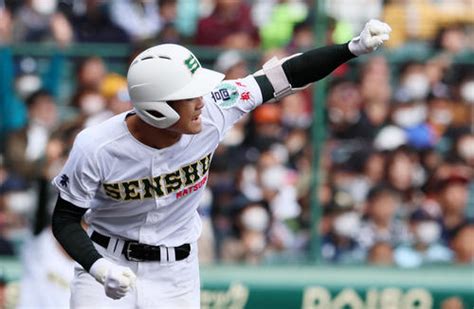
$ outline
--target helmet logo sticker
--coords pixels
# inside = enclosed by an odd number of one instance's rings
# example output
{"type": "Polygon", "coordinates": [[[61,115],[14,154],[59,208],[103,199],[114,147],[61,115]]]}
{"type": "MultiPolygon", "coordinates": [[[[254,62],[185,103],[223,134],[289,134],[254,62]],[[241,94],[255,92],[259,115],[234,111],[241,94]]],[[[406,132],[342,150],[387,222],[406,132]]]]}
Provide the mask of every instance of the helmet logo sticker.
{"type": "Polygon", "coordinates": [[[201,66],[197,59],[191,54],[184,62],[188,69],[190,70],[191,74],[194,74],[197,69],[201,67],[201,66]]]}

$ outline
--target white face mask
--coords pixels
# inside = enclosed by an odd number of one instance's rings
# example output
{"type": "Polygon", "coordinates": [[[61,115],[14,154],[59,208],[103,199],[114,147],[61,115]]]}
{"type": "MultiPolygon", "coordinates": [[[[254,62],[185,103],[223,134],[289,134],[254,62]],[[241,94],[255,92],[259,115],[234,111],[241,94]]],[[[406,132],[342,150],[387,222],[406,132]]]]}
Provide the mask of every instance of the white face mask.
{"type": "Polygon", "coordinates": [[[14,213],[19,214],[25,214],[23,215],[31,214],[34,208],[36,201],[36,196],[34,191],[28,190],[30,191],[24,191],[12,192],[7,195],[6,200],[6,205],[9,210],[14,213]]]}
{"type": "Polygon", "coordinates": [[[407,91],[408,92],[411,99],[415,100],[424,99],[428,93],[429,89],[429,81],[427,77],[423,74],[417,73],[413,73],[415,74],[410,74],[405,80],[403,86],[407,91]]]}
{"type": "Polygon", "coordinates": [[[32,3],[32,8],[37,12],[43,15],[48,15],[52,14],[55,10],[57,6],[57,0],[33,0],[32,3]]]}
{"type": "Polygon", "coordinates": [[[360,226],[360,218],[357,212],[351,211],[352,212],[347,212],[337,216],[333,223],[334,229],[337,234],[341,236],[349,237],[353,237],[359,232],[360,226]]]}
{"type": "Polygon", "coordinates": [[[461,96],[463,99],[465,101],[471,104],[474,104],[474,81],[469,81],[465,83],[464,83],[461,88],[460,91],[461,96]]]}
{"type": "Polygon", "coordinates": [[[463,159],[468,160],[474,158],[474,136],[472,137],[463,139],[459,144],[457,148],[457,150],[459,154],[463,159]]]}
{"type": "Polygon", "coordinates": [[[266,230],[268,226],[269,222],[269,217],[267,212],[264,208],[260,207],[251,207],[243,211],[241,218],[241,220],[244,227],[249,230],[258,232],[262,232],[266,230]]]}
{"type": "Polygon", "coordinates": [[[423,122],[426,118],[426,108],[422,105],[416,105],[409,108],[403,108],[396,111],[393,116],[393,121],[401,127],[405,128],[409,128],[417,125],[423,122]]]}
{"type": "Polygon", "coordinates": [[[26,98],[34,92],[40,89],[42,82],[40,78],[36,75],[32,74],[28,74],[20,77],[16,80],[15,85],[16,90],[18,94],[22,99],[26,100],[26,98]]]}
{"type": "Polygon", "coordinates": [[[439,238],[441,233],[441,229],[438,223],[437,223],[433,221],[426,221],[428,222],[424,222],[418,223],[415,229],[415,234],[417,239],[422,243],[428,245],[436,242],[439,238]]]}
{"type": "Polygon", "coordinates": [[[92,96],[83,99],[83,100],[80,104],[81,111],[86,115],[89,116],[96,114],[101,111],[105,108],[105,103],[103,99],[97,96],[98,97],[92,96]]]}

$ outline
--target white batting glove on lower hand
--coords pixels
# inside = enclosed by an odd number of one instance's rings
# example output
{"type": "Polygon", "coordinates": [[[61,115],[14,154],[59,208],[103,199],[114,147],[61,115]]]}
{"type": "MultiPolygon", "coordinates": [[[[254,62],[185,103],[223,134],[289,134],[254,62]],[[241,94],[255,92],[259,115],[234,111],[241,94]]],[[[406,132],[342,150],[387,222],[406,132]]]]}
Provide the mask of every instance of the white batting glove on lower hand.
{"type": "Polygon", "coordinates": [[[372,19],[366,23],[360,35],[354,38],[350,41],[348,46],[351,53],[357,56],[375,51],[379,47],[384,44],[382,42],[389,40],[389,34],[392,30],[389,25],[378,20],[372,19]]]}
{"type": "Polygon", "coordinates": [[[103,285],[105,290],[105,294],[109,297],[113,299],[119,299],[125,296],[135,283],[136,277],[132,270],[127,267],[120,266],[109,261],[104,258],[100,258],[90,268],[89,272],[97,281],[103,285]]]}

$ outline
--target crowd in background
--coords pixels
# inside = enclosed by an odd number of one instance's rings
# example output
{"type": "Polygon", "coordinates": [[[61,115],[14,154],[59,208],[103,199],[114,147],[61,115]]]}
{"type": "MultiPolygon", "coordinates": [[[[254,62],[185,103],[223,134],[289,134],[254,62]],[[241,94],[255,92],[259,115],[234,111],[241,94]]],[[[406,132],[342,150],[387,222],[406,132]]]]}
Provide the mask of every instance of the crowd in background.
{"type": "MultiPolygon", "coordinates": [[[[81,43],[125,43],[137,50],[150,45],[166,42],[219,48],[220,54],[210,65],[230,79],[244,77],[272,56],[284,57],[317,45],[344,43],[359,32],[369,18],[383,18],[392,25],[394,38],[384,52],[342,65],[327,80],[324,107],[324,123],[319,124],[324,136],[318,173],[318,190],[312,190],[313,157],[311,127],[314,123],[312,88],[260,107],[242,119],[226,136],[214,155],[206,194],[200,209],[204,224],[200,247],[201,263],[227,262],[262,263],[308,261],[312,230],[317,230],[321,238],[320,256],[323,262],[343,264],[370,264],[415,267],[427,264],[473,264],[474,257],[474,63],[458,62],[460,56],[473,54],[473,16],[469,12],[470,1],[376,1],[328,1],[324,9],[330,19],[325,42],[315,42],[314,30],[316,21],[314,1],[166,0],[151,1],[129,0],[108,1],[88,0],[31,0],[27,1],[0,1],[0,55],[12,63],[2,62],[1,132],[0,181],[0,254],[52,264],[52,251],[65,267],[71,262],[60,249],[51,250],[52,239],[48,226],[56,195],[49,182],[59,172],[78,131],[132,108],[127,91],[125,72],[114,72],[109,67],[110,59],[92,55],[75,60],[71,80],[61,80],[66,58],[60,53],[51,55],[48,73],[40,75],[35,57],[15,57],[9,47],[16,43],[55,43],[59,51],[81,43]],[[430,57],[421,60],[404,56],[403,61],[392,62],[388,52],[406,48],[415,41],[430,57]],[[312,192],[321,212],[319,227],[312,225],[312,192]],[[23,246],[35,247],[36,257],[21,253],[23,246]],[[257,51],[259,56],[255,63],[248,60],[249,51],[257,51]]],[[[66,279],[58,277],[56,281],[64,285],[66,279]]]]}

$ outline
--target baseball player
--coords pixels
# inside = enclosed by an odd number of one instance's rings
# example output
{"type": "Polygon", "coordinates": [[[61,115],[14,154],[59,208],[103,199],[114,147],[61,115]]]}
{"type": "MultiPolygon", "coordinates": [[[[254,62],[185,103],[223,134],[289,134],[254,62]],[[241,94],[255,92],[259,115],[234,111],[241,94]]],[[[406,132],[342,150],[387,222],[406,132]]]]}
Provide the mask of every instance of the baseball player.
{"type": "Polygon", "coordinates": [[[200,234],[201,224],[197,208],[206,183],[213,153],[228,129],[245,114],[264,102],[278,100],[326,76],[341,64],[356,56],[373,51],[389,38],[390,26],[377,20],[370,20],[359,35],[348,43],[320,48],[280,60],[273,58],[263,65],[263,69],[242,79],[223,81],[223,74],[203,68],[192,52],[182,46],[171,44],[158,45],[142,52],[131,63],[127,76],[129,93],[135,109],[116,116],[96,126],[90,127],[79,133],[64,168],[53,181],[59,192],[53,216],[53,232],[61,245],[77,263],[71,289],[71,308],[99,307],[152,308],[200,308],[200,284],[196,242],[200,234]],[[81,227],[81,218],[89,225],[86,232],[81,227]]]}

